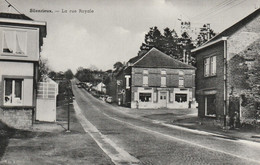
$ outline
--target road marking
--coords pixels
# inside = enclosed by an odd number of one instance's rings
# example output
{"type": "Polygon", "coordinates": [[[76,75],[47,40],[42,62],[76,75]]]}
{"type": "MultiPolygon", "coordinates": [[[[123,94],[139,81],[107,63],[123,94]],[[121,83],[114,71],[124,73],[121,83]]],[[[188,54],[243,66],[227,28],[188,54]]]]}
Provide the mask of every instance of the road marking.
{"type": "Polygon", "coordinates": [[[177,138],[172,136],[155,131],[139,126],[126,122],[110,116],[109,115],[104,113],[105,117],[106,115],[107,117],[119,122],[130,125],[130,126],[135,127],[142,131],[147,132],[149,132],[153,134],[157,134],[161,136],[163,136],[169,139],[174,140],[180,141],[186,143],[206,149],[216,152],[218,152],[229,155],[235,157],[242,158],[240,159],[245,159],[245,160],[253,162],[258,163],[260,164],[260,161],[259,160],[249,159],[251,158],[241,157],[241,156],[230,153],[216,149],[211,148],[195,143],[182,139],[177,138]]]}
{"type": "Polygon", "coordinates": [[[111,140],[106,136],[101,133],[95,126],[86,119],[82,113],[82,111],[78,105],[76,101],[73,102],[76,115],[80,122],[85,132],[89,133],[91,137],[95,140],[99,147],[111,158],[112,162],[116,164],[117,165],[124,164],[139,164],[139,160],[132,156],[127,152],[121,148],[119,147],[111,140]]]}

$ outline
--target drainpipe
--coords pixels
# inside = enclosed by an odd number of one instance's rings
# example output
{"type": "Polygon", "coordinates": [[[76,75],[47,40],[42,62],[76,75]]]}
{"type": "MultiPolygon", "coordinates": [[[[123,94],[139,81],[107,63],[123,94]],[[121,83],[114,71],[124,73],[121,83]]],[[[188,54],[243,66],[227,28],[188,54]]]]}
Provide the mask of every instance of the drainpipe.
{"type": "Polygon", "coordinates": [[[224,42],[224,128],[226,128],[227,124],[226,118],[227,114],[227,108],[228,110],[227,102],[228,98],[227,100],[228,97],[227,92],[227,37],[222,37],[222,39],[224,42]]]}

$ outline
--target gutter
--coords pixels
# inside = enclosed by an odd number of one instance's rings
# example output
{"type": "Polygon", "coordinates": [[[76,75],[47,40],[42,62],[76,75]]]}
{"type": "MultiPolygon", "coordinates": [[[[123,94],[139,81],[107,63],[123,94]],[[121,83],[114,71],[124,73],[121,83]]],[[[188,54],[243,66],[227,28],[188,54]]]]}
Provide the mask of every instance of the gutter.
{"type": "Polygon", "coordinates": [[[227,87],[227,37],[222,37],[222,38],[224,42],[224,78],[223,76],[224,82],[224,127],[228,126],[227,125],[226,119],[228,107],[228,101],[227,103],[228,98],[227,87]]]}
{"type": "Polygon", "coordinates": [[[213,45],[222,41],[226,41],[227,39],[227,37],[222,37],[214,41],[207,43],[206,44],[199,47],[191,50],[192,54],[193,53],[197,51],[201,50],[209,46],[213,45]]]}

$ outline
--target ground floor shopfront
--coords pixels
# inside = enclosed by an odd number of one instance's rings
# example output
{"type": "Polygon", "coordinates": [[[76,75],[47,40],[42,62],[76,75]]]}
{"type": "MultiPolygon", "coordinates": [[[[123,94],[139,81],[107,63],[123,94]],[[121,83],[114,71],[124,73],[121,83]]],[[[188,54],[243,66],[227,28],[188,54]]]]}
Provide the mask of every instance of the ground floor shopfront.
{"type": "Polygon", "coordinates": [[[152,108],[158,109],[159,108],[168,108],[172,109],[177,108],[189,108],[191,105],[192,101],[194,101],[194,89],[190,88],[167,88],[147,87],[134,87],[132,89],[131,108],[137,108],[141,109],[152,108]]]}

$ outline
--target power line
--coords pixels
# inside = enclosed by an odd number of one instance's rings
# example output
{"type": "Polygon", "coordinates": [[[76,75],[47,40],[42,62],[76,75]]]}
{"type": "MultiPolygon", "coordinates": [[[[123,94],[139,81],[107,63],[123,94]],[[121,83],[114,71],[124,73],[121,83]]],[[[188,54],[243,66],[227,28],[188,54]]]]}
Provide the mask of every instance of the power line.
{"type": "Polygon", "coordinates": [[[220,10],[214,14],[213,15],[209,15],[203,18],[199,19],[201,21],[207,19],[209,17],[213,17],[217,15],[222,11],[227,10],[234,7],[239,5],[240,4],[245,2],[247,0],[244,0],[240,1],[235,1],[239,3],[233,4],[234,5],[227,7],[229,8],[222,8],[222,10],[220,10]]]}
{"type": "Polygon", "coordinates": [[[236,4],[237,0],[232,0],[230,1],[223,6],[222,6],[219,8],[215,10],[213,10],[210,12],[206,14],[202,17],[197,20],[205,20],[203,19],[207,18],[213,14],[218,13],[224,9],[229,6],[232,6],[235,2],[236,4]]]}
{"type": "Polygon", "coordinates": [[[20,14],[22,14],[17,8],[16,10],[16,6],[15,8],[11,3],[6,0],[5,1],[7,4],[8,2],[8,7],[11,7],[20,14]]]}
{"type": "Polygon", "coordinates": [[[207,10],[193,17],[194,18],[200,17],[205,15],[209,15],[208,14],[216,11],[229,4],[235,1],[236,0],[225,0],[215,6],[210,8],[210,9],[207,10]]]}

